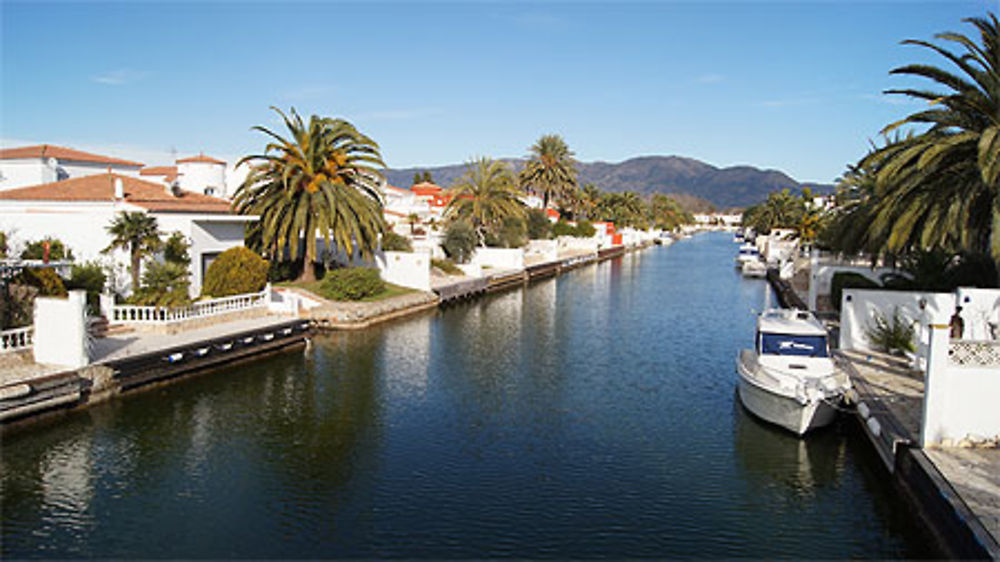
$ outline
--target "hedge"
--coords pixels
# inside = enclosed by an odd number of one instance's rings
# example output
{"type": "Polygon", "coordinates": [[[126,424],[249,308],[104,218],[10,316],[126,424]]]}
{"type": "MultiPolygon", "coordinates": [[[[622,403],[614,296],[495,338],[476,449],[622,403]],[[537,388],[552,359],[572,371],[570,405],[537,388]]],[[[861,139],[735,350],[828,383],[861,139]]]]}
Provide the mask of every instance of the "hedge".
{"type": "Polygon", "coordinates": [[[835,309],[839,310],[841,305],[843,289],[851,288],[866,289],[876,289],[881,287],[878,283],[860,274],[852,272],[838,272],[833,275],[831,282],[831,304],[835,309]]]}
{"type": "Polygon", "coordinates": [[[202,286],[202,295],[217,298],[241,294],[260,292],[266,286],[269,266],[268,262],[252,251],[244,247],[235,247],[221,253],[210,265],[205,275],[202,286]]]}
{"type": "Polygon", "coordinates": [[[321,284],[322,293],[324,297],[340,301],[356,301],[375,296],[386,290],[386,284],[381,278],[377,269],[362,267],[351,267],[328,271],[321,284]]]}

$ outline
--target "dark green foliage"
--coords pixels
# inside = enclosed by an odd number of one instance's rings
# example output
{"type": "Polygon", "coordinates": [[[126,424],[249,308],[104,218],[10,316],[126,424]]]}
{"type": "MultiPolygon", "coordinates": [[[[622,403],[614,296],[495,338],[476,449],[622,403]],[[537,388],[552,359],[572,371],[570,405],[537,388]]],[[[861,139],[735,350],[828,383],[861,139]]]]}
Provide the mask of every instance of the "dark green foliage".
{"type": "Polygon", "coordinates": [[[432,172],[424,170],[426,171],[418,171],[414,173],[413,180],[414,185],[421,183],[433,183],[432,172]]]}
{"type": "Polygon", "coordinates": [[[28,268],[23,270],[18,276],[15,282],[19,284],[30,286],[39,290],[39,296],[67,296],[67,291],[62,280],[54,270],[46,267],[47,268],[28,268]]]}
{"type": "Polygon", "coordinates": [[[189,290],[190,284],[187,266],[180,263],[148,261],[142,276],[142,287],[133,294],[129,301],[132,304],[147,306],[178,307],[190,304],[189,290]]]}
{"type": "MultiPolygon", "coordinates": [[[[301,276],[304,260],[298,260],[294,261],[288,260],[283,261],[270,261],[267,276],[267,281],[274,283],[296,280],[301,276]]],[[[322,279],[326,271],[326,266],[321,262],[315,262],[313,265],[313,276],[317,279],[322,279]]]]}
{"type": "Polygon", "coordinates": [[[851,272],[838,272],[833,275],[831,282],[831,303],[834,308],[839,310],[842,299],[843,289],[851,288],[866,289],[876,289],[881,287],[878,283],[860,274],[851,272]]]}
{"type": "Polygon", "coordinates": [[[587,220],[581,220],[577,222],[576,231],[576,236],[579,237],[588,238],[592,237],[596,234],[596,230],[593,226],[591,222],[587,220]]]}
{"type": "Polygon", "coordinates": [[[533,240],[548,239],[551,235],[552,226],[544,210],[532,208],[528,210],[526,214],[527,230],[528,237],[533,240]]]}
{"type": "Polygon", "coordinates": [[[0,288],[0,330],[16,328],[31,325],[33,321],[33,305],[35,297],[40,293],[36,287],[18,284],[9,284],[0,288]],[[6,288],[6,295],[2,293],[6,288]]]}
{"type": "Polygon", "coordinates": [[[575,226],[565,221],[561,220],[552,225],[552,237],[567,236],[576,236],[577,230],[575,226]]]}
{"type": "Polygon", "coordinates": [[[388,230],[383,236],[381,242],[381,247],[383,251],[413,252],[412,241],[406,237],[390,230],[388,230]]]}
{"type": "Polygon", "coordinates": [[[517,217],[508,217],[502,220],[500,225],[487,229],[485,236],[486,245],[490,247],[513,248],[518,248],[524,246],[527,242],[527,230],[524,221],[517,217]]]}
{"type": "Polygon", "coordinates": [[[268,272],[268,262],[252,251],[243,247],[236,247],[225,251],[216,258],[209,267],[205,275],[202,290],[202,295],[216,298],[240,294],[252,293],[262,291],[267,282],[268,272]]]}
{"type": "Polygon", "coordinates": [[[44,246],[47,241],[49,244],[49,259],[53,261],[73,260],[73,256],[72,252],[61,240],[51,237],[47,237],[41,240],[29,242],[21,254],[21,259],[41,260],[44,256],[44,246]]]}
{"type": "Polygon", "coordinates": [[[898,306],[894,310],[892,318],[888,319],[877,310],[873,315],[874,326],[868,326],[865,331],[867,339],[878,349],[882,351],[900,355],[906,352],[915,352],[914,337],[915,332],[913,324],[901,315],[898,306]]]}
{"type": "Polygon", "coordinates": [[[65,284],[66,288],[70,290],[85,290],[87,293],[87,301],[89,313],[96,316],[99,312],[99,296],[104,289],[107,277],[102,266],[96,262],[87,262],[83,264],[73,264],[70,278],[65,284]]]}
{"type": "Polygon", "coordinates": [[[431,262],[432,266],[440,270],[447,275],[463,275],[463,271],[452,262],[450,260],[442,259],[432,259],[431,262]]]}
{"type": "Polygon", "coordinates": [[[447,256],[457,263],[466,263],[473,255],[477,242],[477,235],[474,228],[467,222],[462,220],[458,220],[450,223],[446,229],[442,247],[447,256]]]}
{"type": "Polygon", "coordinates": [[[342,268],[329,271],[323,279],[321,285],[323,296],[340,301],[357,301],[376,296],[386,290],[386,284],[380,277],[377,268],[352,267],[350,268],[342,268]]]}
{"type": "Polygon", "coordinates": [[[164,260],[171,263],[176,263],[186,266],[190,264],[191,260],[189,253],[190,245],[186,237],[179,232],[173,232],[167,239],[164,244],[163,251],[164,260]]]}
{"type": "Polygon", "coordinates": [[[972,287],[989,288],[996,287],[998,282],[996,266],[987,254],[966,252],[956,255],[940,250],[910,252],[899,259],[899,268],[903,273],[891,273],[882,276],[883,285],[887,288],[901,290],[951,292],[960,287],[972,287]]]}
{"type": "Polygon", "coordinates": [[[6,258],[8,249],[7,239],[7,235],[4,231],[0,231],[0,258],[6,258]]]}

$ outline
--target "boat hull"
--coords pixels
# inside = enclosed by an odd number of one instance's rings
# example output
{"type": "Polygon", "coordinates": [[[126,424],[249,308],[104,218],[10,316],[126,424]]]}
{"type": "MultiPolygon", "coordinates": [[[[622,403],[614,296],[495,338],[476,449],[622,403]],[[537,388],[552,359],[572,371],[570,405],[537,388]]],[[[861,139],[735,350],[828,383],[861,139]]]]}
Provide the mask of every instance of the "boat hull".
{"type": "Polygon", "coordinates": [[[793,396],[788,396],[771,390],[751,379],[752,375],[748,374],[743,363],[738,363],[738,393],[743,406],[758,418],[786,429],[800,436],[810,431],[830,424],[836,418],[836,408],[825,401],[816,399],[803,403],[793,396]]]}

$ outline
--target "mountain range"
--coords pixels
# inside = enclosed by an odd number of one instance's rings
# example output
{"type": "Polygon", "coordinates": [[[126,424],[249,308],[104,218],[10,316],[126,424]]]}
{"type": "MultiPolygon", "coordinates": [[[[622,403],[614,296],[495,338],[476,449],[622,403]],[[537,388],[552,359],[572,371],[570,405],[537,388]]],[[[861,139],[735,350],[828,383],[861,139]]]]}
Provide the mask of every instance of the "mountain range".
{"type": "MultiPolygon", "coordinates": [[[[787,188],[798,194],[806,185],[777,170],[764,170],[750,166],[737,166],[720,168],[692,158],[677,156],[641,156],[618,163],[596,162],[577,164],[580,185],[591,183],[606,191],[633,191],[643,194],[661,193],[686,195],[705,200],[718,209],[745,207],[763,201],[770,192],[787,188]]],[[[435,167],[394,169],[384,170],[390,184],[403,187],[411,185],[415,172],[430,172],[435,183],[444,187],[449,186],[464,173],[465,164],[435,167]]],[[[823,193],[832,191],[832,186],[826,185],[808,184],[813,191],[823,193]]],[[[524,165],[524,159],[504,159],[518,170],[524,165]]]]}

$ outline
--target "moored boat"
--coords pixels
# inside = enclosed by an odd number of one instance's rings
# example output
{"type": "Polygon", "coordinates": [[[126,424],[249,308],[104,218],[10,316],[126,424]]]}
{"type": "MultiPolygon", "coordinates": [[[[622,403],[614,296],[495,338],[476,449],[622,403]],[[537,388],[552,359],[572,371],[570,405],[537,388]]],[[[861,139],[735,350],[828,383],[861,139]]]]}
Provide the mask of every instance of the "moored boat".
{"type": "Polygon", "coordinates": [[[741,268],[744,263],[751,261],[761,261],[761,256],[756,246],[752,244],[747,243],[740,246],[738,253],[735,259],[735,266],[741,268]]]}
{"type": "Polygon", "coordinates": [[[769,309],[758,317],[754,350],[742,349],[737,357],[738,393],[744,406],[757,417],[801,435],[813,429],[827,425],[834,420],[838,404],[850,386],[847,376],[836,368],[830,357],[826,331],[811,313],[799,310],[769,309]]]}

